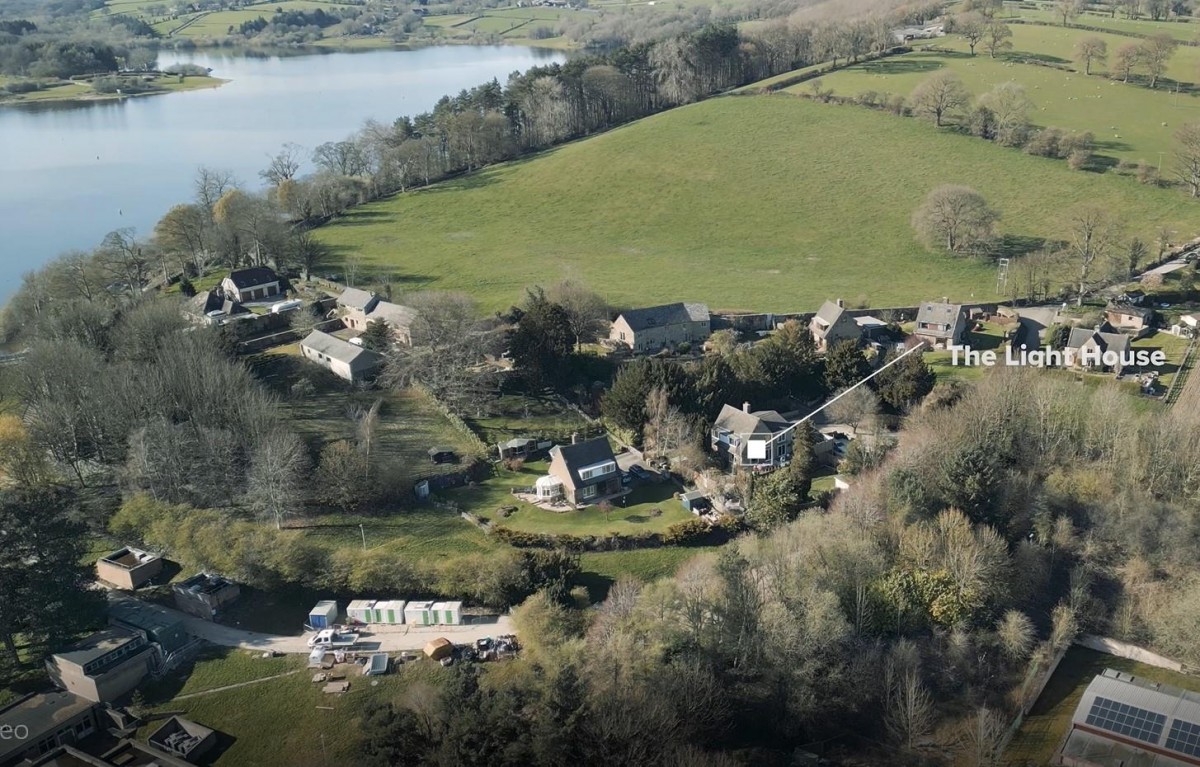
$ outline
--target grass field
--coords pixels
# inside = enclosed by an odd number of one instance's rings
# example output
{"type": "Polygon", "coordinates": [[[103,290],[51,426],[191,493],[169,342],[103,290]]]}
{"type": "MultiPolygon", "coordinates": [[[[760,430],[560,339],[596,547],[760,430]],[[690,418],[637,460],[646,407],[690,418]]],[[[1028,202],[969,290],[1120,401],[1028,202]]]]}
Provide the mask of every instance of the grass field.
{"type": "Polygon", "coordinates": [[[1200,692],[1200,678],[1189,676],[1105,654],[1080,647],[1071,647],[1065,656],[1003,756],[1004,763],[1012,767],[1024,767],[1028,764],[1048,765],[1060,741],[1067,732],[1074,710],[1093,677],[1107,668],[1126,672],[1142,678],[1200,692]]]}
{"type": "MultiPolygon", "coordinates": [[[[1188,22],[1172,21],[1154,21],[1147,17],[1132,20],[1125,18],[1121,12],[1112,18],[1108,13],[1087,12],[1071,19],[1070,25],[1095,27],[1126,35],[1150,35],[1164,32],[1181,41],[1190,41],[1195,39],[1200,26],[1193,20],[1188,22]]],[[[1012,18],[1053,25],[1061,25],[1062,17],[1045,5],[1039,10],[1020,9],[1013,4],[1006,4],[1006,8],[1001,18],[1007,19],[1012,18]]]]}
{"type": "MultiPolygon", "coordinates": [[[[1164,171],[1169,171],[1173,135],[1182,123],[1200,118],[1200,94],[1189,92],[1200,68],[1200,48],[1178,47],[1168,73],[1174,80],[1151,90],[1142,85],[1109,80],[1102,65],[1095,68],[1092,76],[1015,61],[1037,57],[1059,63],[1070,63],[1075,40],[1093,33],[1055,27],[1013,25],[1014,50],[993,60],[980,47],[972,58],[964,42],[951,36],[937,43],[952,50],[948,52],[918,50],[906,55],[856,65],[821,78],[824,86],[838,95],[855,95],[868,91],[906,95],[933,72],[945,69],[957,73],[972,93],[979,96],[998,84],[1011,81],[1022,84],[1035,107],[1030,117],[1036,125],[1094,132],[1099,154],[1157,166],[1160,151],[1165,157],[1164,171]],[[1171,91],[1177,80],[1186,91],[1176,94],[1171,91]]],[[[1110,52],[1131,39],[1103,34],[1110,52]]],[[[810,82],[788,87],[784,92],[809,92],[810,82]]]]}
{"type": "Polygon", "coordinates": [[[474,295],[487,309],[502,309],[520,298],[526,285],[551,283],[565,276],[583,279],[615,305],[641,305],[680,300],[706,301],[713,309],[810,310],[832,295],[880,306],[911,304],[935,294],[965,301],[992,297],[996,273],[990,264],[929,253],[914,240],[909,217],[930,189],[945,183],[962,183],[981,189],[1002,214],[1000,233],[1025,238],[1063,237],[1062,211],[1086,200],[1123,212],[1131,231],[1151,242],[1158,226],[1168,225],[1189,236],[1195,231],[1194,203],[1176,190],[1150,188],[1123,177],[1071,171],[1064,162],[1032,157],[969,137],[936,131],[925,123],[855,107],[819,104],[782,95],[716,99],[663,113],[610,132],[433,187],[358,208],[316,233],[339,257],[354,252],[368,262],[398,270],[409,288],[464,290],[474,295]]]}
{"type": "MultiPolygon", "coordinates": [[[[314,684],[299,658],[257,659],[234,650],[224,655],[214,653],[198,663],[190,677],[176,676],[146,699],[149,707],[164,716],[175,713],[216,729],[221,736],[218,742],[219,755],[213,763],[219,767],[322,767],[333,764],[357,764],[357,745],[362,735],[362,717],[371,704],[399,700],[410,686],[417,683],[437,685],[445,670],[430,661],[405,664],[389,675],[371,678],[349,671],[350,691],[341,696],[322,694],[320,684],[314,684]],[[220,692],[212,692],[182,699],[178,697],[211,690],[217,686],[270,676],[266,671],[295,672],[283,677],[220,692]]],[[[151,721],[139,733],[143,737],[162,722],[151,721]]]]}
{"type": "MultiPolygon", "coordinates": [[[[453,446],[462,457],[478,453],[477,445],[465,434],[454,427],[427,396],[416,390],[395,391],[391,390],[370,391],[354,390],[322,369],[293,354],[276,352],[254,358],[250,364],[259,377],[283,396],[285,416],[297,432],[316,445],[355,436],[355,424],[350,414],[356,409],[367,409],[377,400],[382,400],[377,444],[378,454],[395,481],[407,484],[433,474],[450,472],[460,468],[453,465],[436,466],[430,463],[427,450],[436,445],[453,446]],[[301,380],[311,381],[314,390],[308,394],[292,396],[289,387],[301,380]]],[[[283,349],[295,350],[294,346],[283,349]]]]}

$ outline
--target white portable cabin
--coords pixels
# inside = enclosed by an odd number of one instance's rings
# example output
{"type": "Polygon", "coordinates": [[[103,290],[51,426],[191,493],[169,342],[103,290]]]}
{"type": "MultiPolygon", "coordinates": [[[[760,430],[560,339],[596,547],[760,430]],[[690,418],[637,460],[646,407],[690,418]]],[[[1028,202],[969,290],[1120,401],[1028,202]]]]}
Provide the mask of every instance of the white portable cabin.
{"type": "Polygon", "coordinates": [[[355,600],[350,603],[346,612],[348,621],[366,624],[372,623],[372,611],[376,603],[376,600],[355,600]]]}
{"type": "Polygon", "coordinates": [[[433,619],[435,624],[458,625],[461,623],[461,618],[462,602],[456,601],[451,602],[439,602],[434,604],[431,609],[433,619]]]}
{"type": "Polygon", "coordinates": [[[423,626],[428,625],[433,625],[437,622],[432,613],[434,602],[430,601],[409,601],[403,610],[404,622],[409,625],[423,626]]]}
{"type": "Polygon", "coordinates": [[[310,612],[308,618],[308,625],[315,629],[322,629],[329,628],[337,623],[338,613],[338,609],[336,601],[330,600],[323,600],[316,605],[310,612]]]}
{"type": "Polygon", "coordinates": [[[406,605],[405,600],[392,600],[388,601],[380,601],[375,603],[373,611],[373,622],[388,625],[399,625],[405,623],[405,616],[404,612],[406,605]]]}

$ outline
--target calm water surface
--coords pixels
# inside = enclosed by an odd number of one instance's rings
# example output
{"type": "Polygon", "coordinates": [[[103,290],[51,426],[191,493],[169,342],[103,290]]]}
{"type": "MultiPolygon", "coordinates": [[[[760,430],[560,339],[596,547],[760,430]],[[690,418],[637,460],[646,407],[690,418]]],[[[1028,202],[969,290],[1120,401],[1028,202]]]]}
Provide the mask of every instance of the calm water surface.
{"type": "Polygon", "coordinates": [[[286,141],[311,149],[326,141],[342,139],[369,118],[385,121],[427,110],[441,97],[497,77],[503,83],[511,72],[565,59],[561,52],[505,46],[446,46],[412,50],[255,58],[223,53],[163,54],[160,66],[183,61],[212,68],[214,76],[232,80],[221,88],[105,102],[63,104],[0,108],[0,301],[14,293],[22,275],[68,249],[94,247],[109,230],[129,226],[146,235],[171,205],[191,199],[195,170],[202,165],[231,171],[245,186],[260,187],[259,172],[286,141]]]}

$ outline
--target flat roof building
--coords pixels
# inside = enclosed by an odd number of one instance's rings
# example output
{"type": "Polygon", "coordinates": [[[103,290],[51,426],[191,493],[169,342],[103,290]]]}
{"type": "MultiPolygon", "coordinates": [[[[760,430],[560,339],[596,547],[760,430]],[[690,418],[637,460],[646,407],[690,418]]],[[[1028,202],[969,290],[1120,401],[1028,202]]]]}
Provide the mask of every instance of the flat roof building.
{"type": "Polygon", "coordinates": [[[52,751],[57,747],[77,743],[100,731],[99,705],[65,690],[27,695],[0,709],[0,727],[5,732],[24,733],[25,737],[0,738],[0,767],[8,767],[28,758],[34,758],[52,751]]]}
{"type": "Polygon", "coordinates": [[[109,610],[109,620],[114,625],[138,631],[144,634],[149,641],[158,645],[164,655],[168,656],[186,647],[192,640],[186,629],[183,619],[155,605],[135,600],[122,600],[111,603],[109,610]]]}
{"type": "Polygon", "coordinates": [[[174,599],[178,609],[206,620],[212,620],[219,615],[225,606],[234,601],[240,596],[240,589],[237,584],[220,576],[207,573],[198,573],[173,586],[174,599]]]}
{"type": "Polygon", "coordinates": [[[124,547],[98,560],[96,566],[97,578],[122,589],[133,590],[148,582],[162,571],[163,564],[161,556],[130,547],[124,547]]]}
{"type": "Polygon", "coordinates": [[[133,690],[149,672],[152,655],[150,644],[142,633],[119,627],[112,627],[96,633],[60,653],[54,653],[46,662],[46,668],[52,681],[60,687],[92,702],[106,702],[114,700],[133,690]]]}

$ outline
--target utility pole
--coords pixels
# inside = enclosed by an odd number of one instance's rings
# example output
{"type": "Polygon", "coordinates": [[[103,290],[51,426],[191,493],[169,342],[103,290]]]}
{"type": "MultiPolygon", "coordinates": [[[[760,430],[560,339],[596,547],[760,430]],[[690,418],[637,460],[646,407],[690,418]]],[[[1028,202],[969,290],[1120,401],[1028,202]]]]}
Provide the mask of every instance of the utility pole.
{"type": "Polygon", "coordinates": [[[362,546],[365,551],[366,549],[365,530],[364,526],[361,522],[359,526],[360,528],[360,532],[362,539],[362,546]]]}

